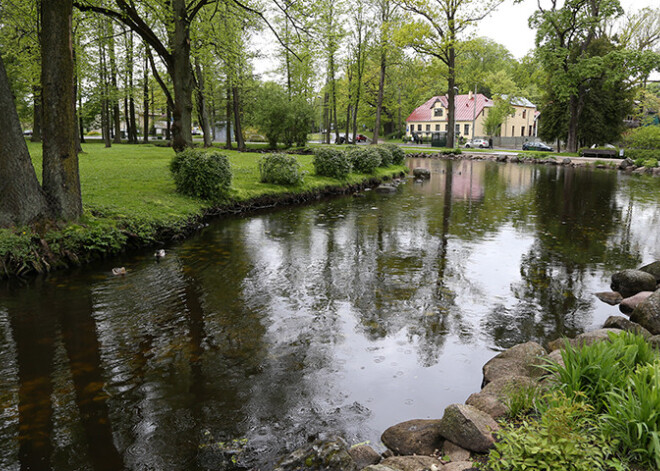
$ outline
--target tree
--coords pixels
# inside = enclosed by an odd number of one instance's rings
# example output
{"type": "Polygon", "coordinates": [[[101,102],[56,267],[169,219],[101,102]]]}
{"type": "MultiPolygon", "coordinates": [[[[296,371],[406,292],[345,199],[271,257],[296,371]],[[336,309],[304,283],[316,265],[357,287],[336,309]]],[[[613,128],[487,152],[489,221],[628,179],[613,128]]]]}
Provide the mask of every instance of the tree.
{"type": "Polygon", "coordinates": [[[461,34],[472,24],[483,19],[499,5],[504,0],[402,0],[402,4],[406,10],[412,12],[419,20],[407,23],[398,36],[400,42],[411,47],[419,53],[432,56],[440,60],[447,66],[448,128],[447,140],[452,146],[455,140],[455,108],[456,82],[456,65],[457,49],[461,34]]]}
{"type": "Polygon", "coordinates": [[[389,0],[379,0],[377,4],[378,14],[378,22],[380,30],[378,39],[379,61],[379,79],[378,92],[376,104],[376,114],[372,144],[377,145],[380,131],[384,92],[387,66],[388,50],[391,46],[391,42],[389,39],[390,24],[396,5],[389,0]]]}

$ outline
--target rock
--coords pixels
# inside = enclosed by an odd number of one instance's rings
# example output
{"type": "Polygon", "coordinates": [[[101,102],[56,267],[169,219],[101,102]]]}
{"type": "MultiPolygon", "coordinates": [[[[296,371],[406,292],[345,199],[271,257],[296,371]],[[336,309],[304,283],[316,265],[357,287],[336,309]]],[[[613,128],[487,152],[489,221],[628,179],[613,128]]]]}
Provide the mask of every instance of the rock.
{"type": "Polygon", "coordinates": [[[413,169],[413,175],[415,178],[428,179],[431,177],[431,173],[429,169],[418,167],[413,169]]]}
{"type": "Polygon", "coordinates": [[[555,363],[557,363],[562,366],[566,366],[565,365],[563,358],[561,354],[561,349],[557,349],[553,351],[548,355],[548,359],[555,363]]]}
{"type": "Polygon", "coordinates": [[[506,415],[508,411],[506,404],[507,395],[513,390],[523,387],[539,387],[539,382],[535,379],[525,376],[518,376],[512,375],[498,378],[486,385],[481,392],[472,394],[465,403],[470,405],[486,413],[493,418],[498,418],[506,415]]]}
{"type": "Polygon", "coordinates": [[[426,456],[396,456],[383,460],[381,464],[395,470],[404,471],[444,471],[444,466],[437,458],[426,456]]]}
{"type": "Polygon", "coordinates": [[[510,163],[520,163],[521,161],[521,159],[517,156],[511,156],[509,160],[510,163]]]}
{"type": "Polygon", "coordinates": [[[442,448],[443,439],[440,432],[441,420],[430,420],[416,419],[400,423],[388,428],[381,436],[381,440],[386,447],[391,450],[397,455],[431,455],[442,448]]]}
{"type": "Polygon", "coordinates": [[[648,330],[652,335],[656,335],[660,334],[660,290],[657,290],[650,296],[636,307],[630,316],[630,320],[639,324],[648,330]]]}
{"type": "Polygon", "coordinates": [[[655,335],[647,339],[647,341],[652,347],[656,349],[660,349],[660,335],[655,335]]]}
{"type": "Polygon", "coordinates": [[[378,465],[371,465],[364,468],[360,471],[398,471],[398,468],[392,468],[392,467],[381,464],[376,464],[378,465]]]}
{"type": "Polygon", "coordinates": [[[474,407],[484,412],[494,419],[502,417],[507,414],[508,410],[505,404],[497,396],[490,394],[479,392],[470,395],[466,401],[466,404],[474,407]]]}
{"type": "Polygon", "coordinates": [[[387,194],[394,193],[397,191],[397,187],[391,184],[382,184],[375,188],[376,193],[387,194]]]}
{"type": "Polygon", "coordinates": [[[641,174],[639,175],[645,174],[647,173],[649,169],[646,167],[639,167],[633,171],[633,174],[641,174]]]}
{"type": "Polygon", "coordinates": [[[442,453],[443,458],[449,458],[453,462],[469,461],[470,456],[470,452],[447,440],[444,443],[442,453]]]}
{"type": "Polygon", "coordinates": [[[371,447],[367,445],[358,445],[350,448],[348,452],[359,469],[361,469],[367,466],[377,464],[381,461],[381,455],[377,452],[371,447]]]}
{"type": "Polygon", "coordinates": [[[660,283],[660,261],[656,261],[651,263],[640,268],[638,269],[641,271],[648,273],[652,275],[656,278],[656,282],[660,283]]]}
{"type": "Polygon", "coordinates": [[[571,159],[566,157],[562,160],[562,164],[567,166],[570,165],[571,165],[572,161],[571,159]]]}
{"type": "Polygon", "coordinates": [[[657,283],[655,277],[649,273],[638,270],[624,270],[614,274],[612,276],[611,290],[618,292],[625,298],[630,297],[642,291],[655,291],[657,283]]]}
{"type": "Polygon", "coordinates": [[[621,316],[610,316],[605,322],[603,328],[614,328],[637,334],[647,338],[652,337],[649,331],[640,325],[628,319],[621,316]]]}
{"type": "MultiPolygon", "coordinates": [[[[590,345],[598,341],[609,341],[609,333],[620,333],[620,329],[605,328],[581,334],[573,339],[567,339],[569,344],[574,347],[580,347],[584,345],[590,345]]],[[[564,347],[566,338],[561,338],[553,341],[549,342],[549,350],[553,351],[564,347]]]]}
{"type": "Polygon", "coordinates": [[[652,169],[652,174],[655,176],[660,176],[660,167],[657,167],[652,169]]]}
{"type": "Polygon", "coordinates": [[[619,306],[619,310],[626,315],[630,315],[638,305],[649,297],[654,292],[650,291],[642,291],[630,297],[626,298],[622,300],[619,306]]]}
{"type": "Polygon", "coordinates": [[[626,158],[621,161],[618,167],[619,169],[624,170],[632,166],[634,163],[630,158],[626,158]]]}
{"type": "Polygon", "coordinates": [[[616,305],[620,303],[623,299],[620,293],[616,292],[599,292],[594,294],[598,299],[610,305],[616,305]]]}
{"type": "Polygon", "coordinates": [[[443,471],[464,471],[471,470],[477,468],[473,468],[474,464],[469,461],[459,461],[453,462],[444,465],[443,471]]]}
{"type": "Polygon", "coordinates": [[[342,439],[337,436],[327,440],[318,440],[307,446],[300,448],[289,455],[279,462],[275,471],[314,471],[322,469],[328,471],[358,471],[358,467],[349,453],[347,443],[342,439]]]}
{"type": "Polygon", "coordinates": [[[505,155],[499,155],[496,157],[496,161],[499,162],[506,162],[507,160],[507,156],[505,155]]]}
{"type": "Polygon", "coordinates": [[[495,441],[492,433],[499,430],[499,426],[490,416],[476,408],[469,405],[459,404],[453,404],[446,408],[442,419],[441,430],[442,435],[447,439],[465,449],[476,452],[481,453],[488,451],[493,445],[495,441]]]}
{"type": "Polygon", "coordinates": [[[537,366],[543,364],[542,358],[547,352],[542,346],[534,342],[529,342],[517,345],[499,354],[487,362],[483,367],[483,375],[484,375],[482,387],[498,378],[516,376],[540,377],[543,371],[537,366]]]}

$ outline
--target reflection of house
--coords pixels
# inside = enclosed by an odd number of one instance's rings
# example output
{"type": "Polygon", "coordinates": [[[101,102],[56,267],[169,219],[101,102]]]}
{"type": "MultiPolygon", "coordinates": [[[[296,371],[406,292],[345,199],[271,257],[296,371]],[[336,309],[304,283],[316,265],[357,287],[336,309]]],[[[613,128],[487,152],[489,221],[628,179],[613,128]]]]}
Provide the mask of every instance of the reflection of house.
{"type": "MultiPolygon", "coordinates": [[[[494,101],[481,94],[470,93],[466,95],[456,95],[455,100],[456,107],[455,124],[456,134],[471,139],[474,125],[474,137],[487,137],[484,124],[489,111],[494,105],[494,101]]],[[[407,119],[407,136],[411,138],[413,132],[428,138],[432,132],[448,130],[447,118],[448,108],[448,101],[447,96],[435,96],[419,107],[415,109],[407,119]]],[[[525,98],[517,98],[510,101],[515,111],[506,118],[501,127],[500,138],[536,136],[538,113],[535,105],[525,98]]]]}

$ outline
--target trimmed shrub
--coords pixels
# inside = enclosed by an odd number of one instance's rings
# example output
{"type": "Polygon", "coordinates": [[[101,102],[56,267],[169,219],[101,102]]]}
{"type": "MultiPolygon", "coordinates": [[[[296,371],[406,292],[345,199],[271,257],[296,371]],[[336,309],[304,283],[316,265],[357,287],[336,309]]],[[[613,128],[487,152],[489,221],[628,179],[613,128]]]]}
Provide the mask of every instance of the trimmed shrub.
{"type": "Polygon", "coordinates": [[[298,160],[293,156],[281,153],[266,154],[259,162],[259,169],[261,178],[260,181],[264,183],[271,183],[283,185],[295,185],[302,182],[303,177],[298,160]]]}
{"type": "Polygon", "coordinates": [[[642,149],[655,150],[657,154],[660,151],[660,127],[656,126],[644,126],[630,131],[624,138],[625,145],[630,148],[637,149],[642,149]]]}
{"type": "Polygon", "coordinates": [[[375,150],[379,153],[381,160],[380,166],[383,167],[387,167],[392,164],[393,159],[391,151],[387,148],[382,145],[377,145],[376,147],[375,145],[375,150]]]}
{"type": "Polygon", "coordinates": [[[397,165],[402,165],[405,160],[405,151],[399,146],[395,144],[389,143],[381,145],[386,148],[391,152],[392,158],[392,164],[397,165]]]}
{"type": "Polygon", "coordinates": [[[196,149],[188,149],[175,155],[170,164],[170,169],[173,175],[177,191],[183,194],[208,199],[213,199],[227,192],[231,186],[232,174],[228,158],[216,151],[206,153],[196,149]]]}
{"type": "Polygon", "coordinates": [[[640,165],[637,162],[642,163],[646,161],[654,160],[656,161],[660,160],[660,149],[656,150],[634,149],[626,149],[624,152],[625,157],[635,161],[636,165],[640,165]]]}
{"type": "Polygon", "coordinates": [[[363,147],[356,147],[347,151],[347,155],[352,165],[354,171],[358,173],[373,173],[381,163],[381,157],[378,151],[377,151],[371,146],[365,146],[363,147]]]}
{"type": "Polygon", "coordinates": [[[341,150],[335,148],[325,147],[315,149],[313,162],[316,174],[322,176],[326,176],[344,180],[350,173],[352,166],[351,162],[347,155],[341,150]]]}

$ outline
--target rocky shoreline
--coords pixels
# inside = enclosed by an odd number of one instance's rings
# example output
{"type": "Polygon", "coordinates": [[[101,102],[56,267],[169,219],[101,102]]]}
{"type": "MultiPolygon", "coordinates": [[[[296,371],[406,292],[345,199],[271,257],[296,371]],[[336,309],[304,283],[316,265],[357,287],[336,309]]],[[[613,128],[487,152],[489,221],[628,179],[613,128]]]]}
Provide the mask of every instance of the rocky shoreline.
{"type": "Polygon", "coordinates": [[[504,418],[508,412],[506,397],[511,390],[529,387],[541,392],[546,390],[551,379],[544,377],[547,371],[538,367],[551,361],[562,364],[561,349],[568,345],[576,347],[609,340],[609,334],[627,331],[643,336],[655,349],[660,349],[660,260],[634,270],[625,270],[612,275],[611,292],[594,293],[599,299],[612,305],[619,305],[621,312],[630,317],[610,316],[601,329],[582,334],[572,339],[557,339],[544,346],[534,342],[520,344],[498,354],[484,365],[482,389],[468,397],[465,404],[452,404],[445,409],[443,417],[439,419],[414,419],[391,426],[382,433],[381,440],[388,450],[381,455],[368,445],[349,446],[340,436],[317,441],[297,450],[280,461],[275,471],[307,470],[346,471],[456,471],[477,470],[476,464],[486,462],[489,451],[495,443],[500,426],[497,421],[504,418]]]}
{"type": "Polygon", "coordinates": [[[630,174],[643,174],[656,176],[660,176],[660,167],[653,168],[636,166],[632,160],[628,158],[624,159],[598,159],[586,157],[564,157],[559,159],[551,155],[545,158],[535,158],[524,154],[510,153],[500,153],[496,154],[484,153],[470,153],[454,154],[421,152],[407,154],[407,158],[426,158],[450,160],[457,160],[494,161],[500,163],[515,163],[538,164],[552,166],[575,167],[618,170],[630,174]]]}

